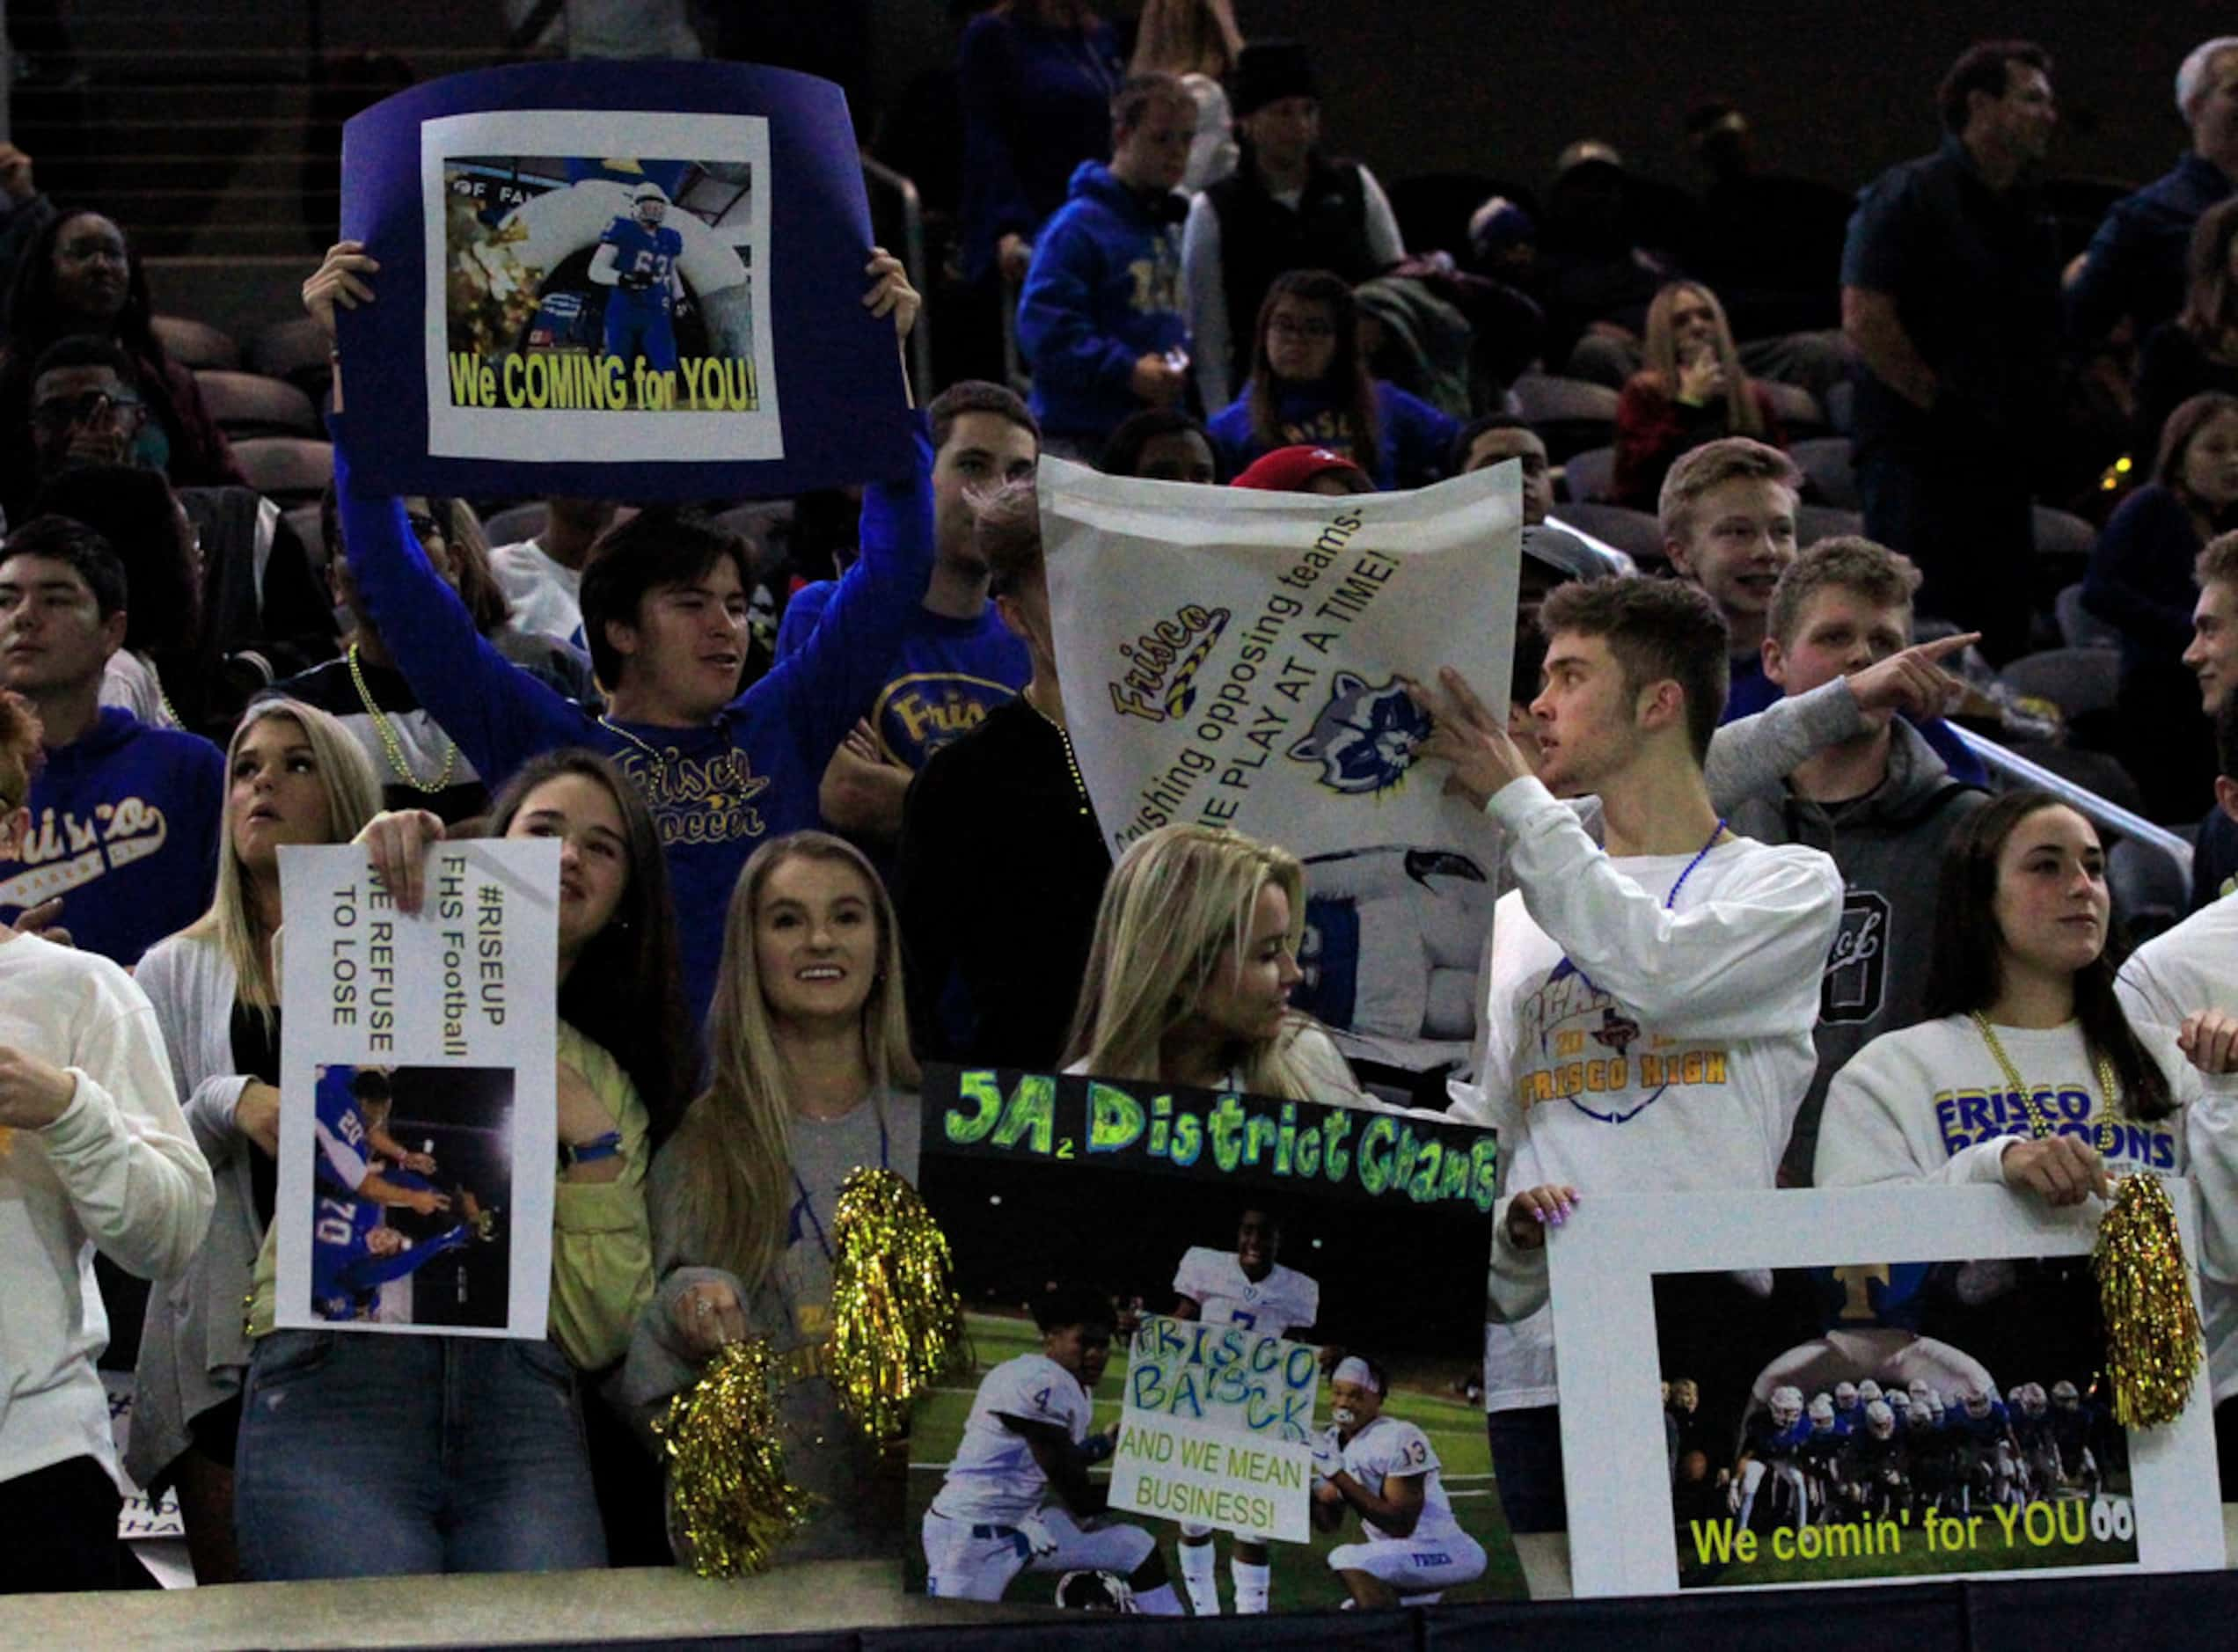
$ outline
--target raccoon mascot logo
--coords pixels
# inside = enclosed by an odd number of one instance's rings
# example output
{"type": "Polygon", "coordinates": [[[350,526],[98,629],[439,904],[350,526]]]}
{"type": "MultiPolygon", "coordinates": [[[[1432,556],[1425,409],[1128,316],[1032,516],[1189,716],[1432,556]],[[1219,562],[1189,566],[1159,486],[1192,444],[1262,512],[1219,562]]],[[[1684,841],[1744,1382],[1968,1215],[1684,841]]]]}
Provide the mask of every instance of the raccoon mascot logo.
{"type": "Polygon", "coordinates": [[[1431,733],[1431,720],[1414,702],[1396,676],[1375,686],[1352,672],[1340,669],[1334,674],[1330,698],[1316,717],[1309,732],[1287,749],[1291,760],[1321,764],[1320,784],[1342,794],[1377,794],[1398,786],[1411,764],[1416,747],[1431,733]]]}

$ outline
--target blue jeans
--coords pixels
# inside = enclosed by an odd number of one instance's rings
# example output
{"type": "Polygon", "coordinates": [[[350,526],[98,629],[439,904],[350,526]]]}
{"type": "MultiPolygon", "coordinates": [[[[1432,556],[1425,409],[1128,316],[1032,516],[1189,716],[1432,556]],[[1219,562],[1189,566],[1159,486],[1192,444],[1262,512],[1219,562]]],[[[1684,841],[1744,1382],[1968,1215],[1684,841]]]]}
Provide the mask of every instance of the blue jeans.
{"type": "Polygon", "coordinates": [[[234,1509],[244,1577],[261,1581],[424,1574],[558,1570],[603,1567],[606,1554],[570,1363],[548,1341],[282,1329],[257,1341],[243,1396],[234,1509]]]}

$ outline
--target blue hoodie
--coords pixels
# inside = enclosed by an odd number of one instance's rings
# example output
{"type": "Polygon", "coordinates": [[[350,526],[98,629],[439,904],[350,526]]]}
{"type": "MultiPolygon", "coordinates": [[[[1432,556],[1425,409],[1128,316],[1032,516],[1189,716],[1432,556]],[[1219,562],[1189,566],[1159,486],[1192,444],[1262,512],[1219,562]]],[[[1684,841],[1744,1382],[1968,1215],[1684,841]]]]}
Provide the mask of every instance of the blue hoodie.
{"type": "Polygon", "coordinates": [[[1020,349],[1033,376],[1032,407],[1046,435],[1098,445],[1127,417],[1145,407],[1129,384],[1138,358],[1187,346],[1188,335],[1182,303],[1178,222],[1161,216],[1150,201],[1121,183],[1102,163],[1085,162],[1073,172],[1069,198],[1041,234],[1021,295],[1017,321],[1020,349]]]}
{"type": "Polygon", "coordinates": [[[78,947],[130,969],[150,945],[191,925],[208,909],[214,891],[226,788],[223,755],[211,742],[196,735],[144,725],[122,708],[109,707],[78,741],[48,751],[29,792],[31,827],[20,861],[0,861],[0,916],[11,923],[25,910],[59,895],[64,898],[60,921],[78,947]]]}
{"type": "Polygon", "coordinates": [[[886,683],[888,669],[920,608],[934,559],[930,450],[920,420],[911,476],[866,488],[855,575],[841,582],[806,644],[698,728],[618,725],[594,714],[512,664],[481,636],[454,590],[430,567],[397,501],[358,498],[349,488],[346,419],[333,419],[337,490],[349,566],[360,598],[416,697],[494,789],[535,754],[562,746],[587,746],[613,757],[637,786],[658,823],[672,882],[687,1007],[698,1025],[712,999],[729,895],[749,855],[765,839],[818,825],[818,784],[832,753],[886,683]]]}
{"type": "MultiPolygon", "coordinates": [[[[1386,382],[1375,382],[1379,450],[1371,464],[1353,451],[1344,413],[1327,387],[1320,384],[1285,385],[1276,397],[1276,413],[1284,444],[1325,447],[1360,464],[1379,490],[1424,486],[1442,478],[1459,423],[1438,409],[1386,382]]],[[[1249,403],[1253,387],[1247,383],[1238,399],[1210,420],[1208,428],[1226,474],[1232,477],[1270,450],[1254,435],[1249,403]]]]}

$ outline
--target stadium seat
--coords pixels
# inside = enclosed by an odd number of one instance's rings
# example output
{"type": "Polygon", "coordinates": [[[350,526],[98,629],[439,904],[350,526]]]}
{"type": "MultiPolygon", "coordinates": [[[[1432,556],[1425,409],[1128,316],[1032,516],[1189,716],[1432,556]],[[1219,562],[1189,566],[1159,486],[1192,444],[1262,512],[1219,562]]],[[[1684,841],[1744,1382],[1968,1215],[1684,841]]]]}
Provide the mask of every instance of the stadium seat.
{"type": "Polygon", "coordinates": [[[544,530],[548,509],[542,501],[531,501],[501,510],[486,518],[482,526],[492,547],[513,545],[533,537],[544,530]]]}
{"type": "Polygon", "coordinates": [[[1778,381],[1759,377],[1753,380],[1769,399],[1778,419],[1790,437],[1823,432],[1830,428],[1827,414],[1817,400],[1807,389],[1778,381]]]}
{"type": "Polygon", "coordinates": [[[2047,700],[2059,706],[2068,721],[2115,705],[2120,656],[2113,650],[2091,647],[2064,647],[2027,654],[2008,663],[1999,674],[2000,681],[2015,694],[2047,700]]]}
{"type": "Polygon", "coordinates": [[[286,508],[305,503],[315,504],[333,477],[332,446],[326,442],[304,437],[276,436],[248,439],[233,444],[233,451],[250,484],[286,508]]]}
{"type": "Polygon", "coordinates": [[[1591,502],[1609,499],[1613,487],[1615,451],[1613,446],[1603,446],[1572,454],[1561,465],[1569,500],[1577,502],[1591,502]]]}
{"type": "Polygon", "coordinates": [[[1660,526],[1655,515],[1610,503],[1580,502],[1559,506],[1549,518],[1550,524],[1572,528],[1627,554],[1642,565],[1660,564],[1664,558],[1664,540],[1660,526]]]}
{"type": "Polygon", "coordinates": [[[2082,604],[2081,581],[2064,586],[2055,599],[2055,614],[2063,645],[2072,648],[2118,648],[2121,634],[2111,625],[2088,611],[2082,604]]]}
{"type": "Polygon", "coordinates": [[[1850,381],[1844,380],[1829,387],[1825,402],[1825,408],[1831,428],[1836,433],[1846,435],[1854,435],[1854,386],[1850,381]]]}
{"type": "Polygon", "coordinates": [[[1796,441],[1788,449],[1789,456],[1803,472],[1815,503],[1844,510],[1856,511],[1861,506],[1854,468],[1853,442],[1844,435],[1796,441]]]}
{"type": "Polygon", "coordinates": [[[201,369],[194,375],[206,408],[230,439],[282,435],[318,436],[322,432],[317,411],[309,396],[296,385],[256,373],[201,369]]]}
{"type": "Polygon", "coordinates": [[[153,333],[172,360],[191,369],[238,369],[242,361],[239,347],[230,336],[212,325],[184,318],[158,315],[150,318],[153,333]]]}
{"type": "Polygon", "coordinates": [[[332,377],[328,337],[318,323],[306,316],[265,328],[252,338],[247,347],[247,363],[253,371],[289,382],[316,400],[323,398],[332,377]]]}
{"type": "Polygon", "coordinates": [[[1525,374],[1518,378],[1510,390],[1521,417],[1535,428],[1547,447],[1550,457],[1558,463],[1583,450],[1607,443],[1613,431],[1619,393],[1600,384],[1541,374],[1525,374]]]}
{"type": "Polygon", "coordinates": [[[2093,551],[2097,531],[2087,520],[2066,511],[2038,504],[2032,508],[2034,547],[2039,556],[2060,556],[2087,559],[2093,551]]]}
{"type": "Polygon", "coordinates": [[[1822,540],[1843,535],[1861,535],[1863,530],[1862,517],[1857,511],[1823,505],[1803,504],[1797,508],[1796,537],[1798,548],[1806,548],[1822,540]]]}
{"type": "Polygon", "coordinates": [[[2166,852],[2153,844],[2131,838],[2117,838],[2107,852],[2106,875],[2114,913],[2132,944],[2138,944],[2169,928],[2185,916],[2190,906],[2190,889],[2183,872],[2166,852]]]}

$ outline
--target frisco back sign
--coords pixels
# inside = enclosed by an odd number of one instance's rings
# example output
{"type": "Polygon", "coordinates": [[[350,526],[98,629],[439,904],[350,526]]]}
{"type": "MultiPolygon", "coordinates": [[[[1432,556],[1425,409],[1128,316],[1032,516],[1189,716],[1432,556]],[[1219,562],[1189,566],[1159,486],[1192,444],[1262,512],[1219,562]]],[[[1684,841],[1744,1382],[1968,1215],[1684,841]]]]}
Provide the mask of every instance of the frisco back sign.
{"type": "Polygon", "coordinates": [[[1200,1524],[1255,1537],[1308,1542],[1313,1425],[1320,1375],[1316,1348],[1249,1329],[1152,1315],[1144,1318],[1129,1342],[1124,1405],[1113,1463],[1112,1509],[1200,1524]]]}

